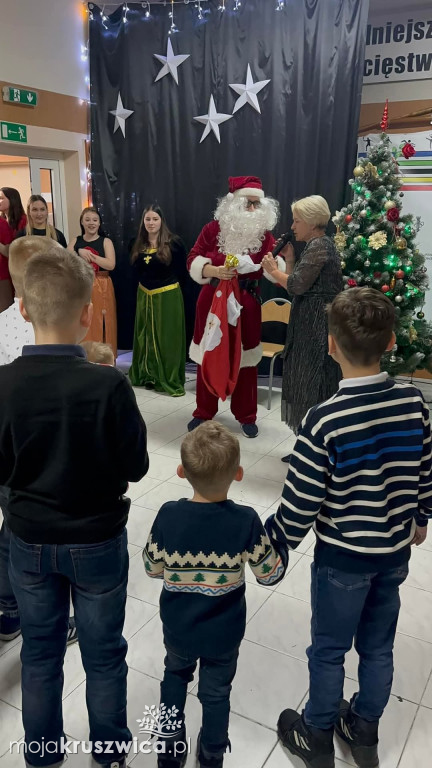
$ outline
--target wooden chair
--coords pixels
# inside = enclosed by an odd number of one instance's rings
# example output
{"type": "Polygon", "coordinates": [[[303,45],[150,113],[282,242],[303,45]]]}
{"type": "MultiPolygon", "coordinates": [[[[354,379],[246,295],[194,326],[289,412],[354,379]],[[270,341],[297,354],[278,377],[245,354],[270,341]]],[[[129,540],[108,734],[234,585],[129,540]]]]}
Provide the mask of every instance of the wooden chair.
{"type": "Polygon", "coordinates": [[[275,360],[282,354],[285,344],[287,325],[289,321],[291,308],[291,302],[285,299],[278,298],[266,301],[262,306],[262,339],[263,357],[270,359],[268,399],[267,409],[271,410],[271,402],[274,370],[275,360]],[[267,341],[268,337],[274,339],[273,341],[267,341]]]}

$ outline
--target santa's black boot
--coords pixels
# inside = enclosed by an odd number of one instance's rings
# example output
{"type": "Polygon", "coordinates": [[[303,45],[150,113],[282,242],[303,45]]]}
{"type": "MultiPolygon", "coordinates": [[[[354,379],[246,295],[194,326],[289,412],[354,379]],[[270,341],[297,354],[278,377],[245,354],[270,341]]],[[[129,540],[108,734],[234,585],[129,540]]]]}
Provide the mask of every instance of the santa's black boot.
{"type": "Polygon", "coordinates": [[[333,729],[323,730],[308,727],[304,721],[303,716],[294,710],[286,709],[280,715],[277,726],[278,735],[284,747],[303,760],[306,768],[335,768],[335,756],[333,742],[333,729]]]}
{"type": "Polygon", "coordinates": [[[379,764],[378,751],[378,722],[369,722],[361,718],[352,711],[351,704],[342,699],[340,706],[339,717],[336,726],[336,733],[350,748],[353,757],[358,768],[378,768],[379,764]]]}

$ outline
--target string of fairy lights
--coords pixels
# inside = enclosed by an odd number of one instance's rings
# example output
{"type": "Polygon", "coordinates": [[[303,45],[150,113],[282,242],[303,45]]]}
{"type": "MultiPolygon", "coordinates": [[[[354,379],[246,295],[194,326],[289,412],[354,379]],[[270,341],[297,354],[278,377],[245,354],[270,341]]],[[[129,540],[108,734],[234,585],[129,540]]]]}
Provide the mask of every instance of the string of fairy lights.
{"type": "MultiPolygon", "coordinates": [[[[175,6],[183,5],[190,6],[195,10],[198,21],[206,21],[206,16],[212,12],[208,6],[209,0],[146,0],[133,6],[134,13],[140,5],[143,12],[144,19],[148,20],[152,20],[152,6],[165,7],[170,21],[170,28],[169,33],[172,34],[179,31],[175,21],[175,6]]],[[[90,2],[87,6],[89,21],[94,21],[98,13],[101,17],[103,28],[109,29],[110,20],[109,13],[109,9],[117,9],[122,6],[122,21],[125,25],[129,22],[130,8],[127,1],[122,4],[116,3],[104,3],[101,11],[95,4],[90,2]]],[[[221,0],[216,11],[222,14],[226,12],[238,13],[248,0],[221,0]]],[[[287,4],[287,0],[274,0],[275,6],[275,10],[279,12],[284,10],[287,4]]],[[[83,53],[83,57],[88,52],[88,48],[83,53]]]]}

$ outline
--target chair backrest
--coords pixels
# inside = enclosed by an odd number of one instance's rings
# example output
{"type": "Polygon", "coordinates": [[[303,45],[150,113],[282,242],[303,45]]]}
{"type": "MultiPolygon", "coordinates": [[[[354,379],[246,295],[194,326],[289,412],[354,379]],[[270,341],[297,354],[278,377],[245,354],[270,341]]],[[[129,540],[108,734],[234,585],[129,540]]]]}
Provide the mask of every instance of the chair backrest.
{"type": "Polygon", "coordinates": [[[272,299],[265,302],[262,306],[262,322],[278,322],[287,324],[289,322],[291,307],[291,302],[284,299],[272,299]]]}
{"type": "Polygon", "coordinates": [[[286,327],[289,321],[291,308],[291,302],[284,299],[270,299],[262,305],[262,327],[261,340],[264,342],[280,344],[284,345],[286,337],[286,327]]]}

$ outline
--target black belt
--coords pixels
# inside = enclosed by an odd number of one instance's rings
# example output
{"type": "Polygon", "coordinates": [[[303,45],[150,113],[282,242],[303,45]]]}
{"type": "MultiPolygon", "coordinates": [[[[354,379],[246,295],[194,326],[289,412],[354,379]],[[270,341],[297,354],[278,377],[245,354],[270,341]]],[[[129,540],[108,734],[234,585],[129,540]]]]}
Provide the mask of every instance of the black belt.
{"type": "MultiPolygon", "coordinates": [[[[260,305],[263,301],[257,291],[259,284],[259,280],[255,279],[239,278],[239,283],[240,289],[247,291],[260,305]]],[[[218,278],[211,278],[210,285],[215,288],[218,287],[219,283],[220,282],[218,278]]]]}

